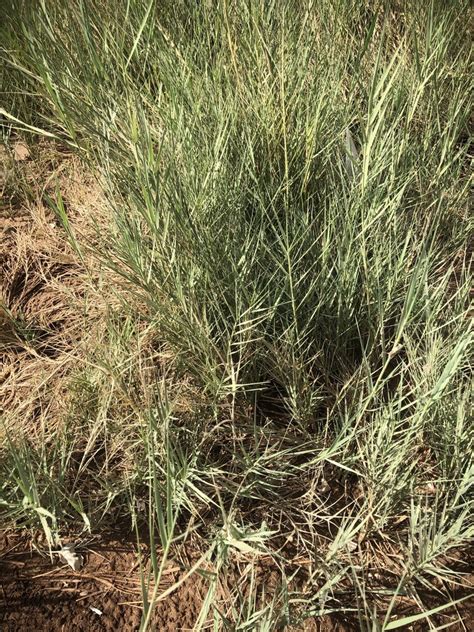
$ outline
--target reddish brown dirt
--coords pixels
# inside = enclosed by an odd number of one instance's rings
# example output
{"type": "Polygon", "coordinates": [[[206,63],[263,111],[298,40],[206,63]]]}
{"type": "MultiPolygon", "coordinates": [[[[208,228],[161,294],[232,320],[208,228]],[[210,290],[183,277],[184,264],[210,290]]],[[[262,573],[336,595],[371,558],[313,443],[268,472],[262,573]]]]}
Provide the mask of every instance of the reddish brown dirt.
{"type": "MultiPolygon", "coordinates": [[[[131,542],[124,543],[111,538],[80,549],[85,562],[80,570],[74,571],[55,556],[52,563],[47,554],[34,551],[26,538],[10,533],[4,533],[0,541],[0,627],[2,631],[44,630],[53,631],[138,631],[142,613],[140,587],[140,577],[137,551],[131,542]],[[99,610],[102,614],[95,612],[92,608],[99,610]]],[[[206,587],[198,575],[194,575],[156,606],[153,618],[154,629],[165,632],[191,630],[198,617],[205,593],[206,587]]],[[[179,564],[169,563],[160,586],[160,593],[174,584],[184,574],[179,564]]]]}
{"type": "MultiPolygon", "coordinates": [[[[34,543],[29,535],[16,532],[0,532],[0,630],[7,632],[20,632],[34,629],[38,631],[65,632],[78,630],[86,632],[117,631],[133,632],[139,629],[142,612],[139,564],[136,545],[126,537],[105,535],[99,540],[84,544],[78,548],[84,563],[80,570],[74,571],[55,555],[52,562],[42,541],[34,543]]],[[[191,631],[196,624],[209,583],[196,572],[157,604],[152,619],[152,629],[160,632],[191,631]]],[[[279,628],[276,632],[356,632],[362,630],[357,618],[323,616],[308,620],[299,625],[279,628]]],[[[474,629],[474,599],[458,606],[458,610],[452,609],[430,618],[430,622],[438,626],[450,625],[449,629],[455,632],[466,632],[474,629]]],[[[167,566],[159,586],[159,594],[174,586],[196,560],[196,556],[190,556],[187,565],[171,560],[167,566]]],[[[270,566],[260,564],[257,570],[258,583],[264,585],[266,590],[272,587],[275,574],[270,566]]],[[[224,603],[229,591],[242,577],[229,578],[229,587],[223,587],[220,602],[224,612],[232,604],[224,603]]],[[[423,595],[424,608],[433,608],[440,604],[440,595],[423,595]]],[[[430,628],[425,620],[401,629],[422,632],[430,628]]],[[[405,609],[400,608],[395,615],[397,619],[415,612],[408,603],[405,609]]],[[[452,592],[451,598],[456,599],[467,594],[465,590],[452,592]]],[[[149,569],[149,561],[146,550],[142,549],[142,561],[149,569]]]]}

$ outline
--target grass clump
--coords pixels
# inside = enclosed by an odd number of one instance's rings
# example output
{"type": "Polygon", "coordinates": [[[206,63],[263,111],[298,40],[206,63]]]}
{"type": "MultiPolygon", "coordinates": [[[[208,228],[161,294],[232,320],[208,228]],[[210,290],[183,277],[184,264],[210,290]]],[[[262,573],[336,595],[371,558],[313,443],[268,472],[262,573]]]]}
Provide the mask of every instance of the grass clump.
{"type": "MultiPolygon", "coordinates": [[[[396,629],[391,614],[400,595],[411,599],[423,611],[422,589],[457,576],[448,554],[471,539],[472,427],[469,421],[471,325],[469,319],[471,266],[469,200],[469,41],[465,3],[249,2],[64,2],[58,0],[29,7],[13,0],[5,28],[4,131],[43,134],[69,147],[97,177],[107,199],[108,221],[95,217],[95,230],[82,237],[58,191],[48,197],[83,265],[101,266],[123,299],[100,316],[104,327],[96,345],[88,349],[71,384],[70,414],[86,411],[80,424],[63,423],[54,445],[26,446],[20,432],[9,431],[3,472],[6,514],[17,519],[47,521],[56,536],[79,519],[87,529],[121,518],[148,525],[148,538],[161,544],[163,555],[152,559],[154,580],[162,573],[167,555],[196,536],[203,561],[214,569],[196,630],[213,619],[216,629],[271,629],[330,612],[356,612],[362,629],[396,629]],[[279,589],[264,598],[252,573],[249,592],[232,605],[217,606],[218,583],[242,557],[258,566],[261,556],[270,557],[280,573],[279,589]],[[383,587],[371,578],[384,569],[391,569],[383,587]],[[55,479],[53,489],[40,471],[55,479]]],[[[143,629],[151,622],[156,590],[144,600],[143,629]]]]}

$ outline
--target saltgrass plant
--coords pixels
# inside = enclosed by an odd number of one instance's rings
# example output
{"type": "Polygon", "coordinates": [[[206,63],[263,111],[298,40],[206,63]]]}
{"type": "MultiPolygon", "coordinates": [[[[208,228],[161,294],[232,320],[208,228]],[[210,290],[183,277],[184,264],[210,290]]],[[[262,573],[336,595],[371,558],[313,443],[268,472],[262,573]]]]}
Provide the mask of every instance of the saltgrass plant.
{"type": "MultiPolygon", "coordinates": [[[[124,298],[123,311],[110,316],[109,332],[86,361],[98,402],[89,418],[94,448],[118,455],[96,472],[82,464],[94,481],[94,501],[66,476],[56,479],[53,495],[20,438],[10,437],[3,449],[17,465],[3,469],[5,504],[12,517],[54,519],[57,530],[81,513],[87,527],[116,514],[140,520],[135,507],[145,499],[150,541],[162,544],[161,561],[153,545],[152,578],[144,580],[144,629],[149,625],[161,575],[171,548],[185,545],[188,533],[199,533],[204,559],[216,566],[196,629],[214,616],[214,629],[271,629],[306,616],[358,609],[363,628],[395,630],[397,622],[389,619],[398,595],[411,596],[423,611],[417,587],[457,576],[445,556],[471,540],[472,426],[469,421],[472,330],[470,325],[469,106],[471,94],[467,2],[254,2],[56,1],[27,7],[13,0],[6,19],[4,58],[4,129],[43,134],[69,145],[98,177],[111,206],[110,225],[92,243],[74,236],[74,244],[110,269],[124,298]],[[242,555],[256,563],[264,551],[286,577],[292,549],[310,565],[266,600],[259,599],[253,574],[249,594],[237,594],[227,610],[214,602],[219,575],[230,572],[230,560],[242,555]],[[364,568],[391,566],[384,593],[394,597],[389,608],[376,609],[377,590],[364,568]]],[[[67,209],[59,197],[51,202],[71,238],[67,209]]],[[[64,433],[64,445],[73,446],[86,427],[80,425],[64,433]]]]}

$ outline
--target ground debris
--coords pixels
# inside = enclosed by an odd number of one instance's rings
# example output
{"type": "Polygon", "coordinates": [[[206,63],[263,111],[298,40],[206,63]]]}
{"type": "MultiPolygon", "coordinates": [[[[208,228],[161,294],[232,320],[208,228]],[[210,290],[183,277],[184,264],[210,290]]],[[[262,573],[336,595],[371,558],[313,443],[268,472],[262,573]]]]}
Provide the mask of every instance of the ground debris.
{"type": "Polygon", "coordinates": [[[59,552],[59,556],[61,560],[66,563],[75,571],[80,570],[83,565],[83,557],[76,552],[74,544],[68,544],[63,546],[59,552]]]}

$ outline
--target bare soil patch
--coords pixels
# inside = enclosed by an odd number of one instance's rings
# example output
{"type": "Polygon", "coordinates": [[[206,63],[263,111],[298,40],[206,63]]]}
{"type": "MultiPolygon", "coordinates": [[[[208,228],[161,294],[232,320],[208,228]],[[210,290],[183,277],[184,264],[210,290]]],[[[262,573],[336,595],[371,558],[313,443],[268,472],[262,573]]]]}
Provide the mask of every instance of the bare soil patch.
{"type": "MultiPolygon", "coordinates": [[[[55,554],[52,561],[41,545],[33,549],[28,538],[17,533],[4,533],[0,541],[0,626],[2,630],[20,631],[34,628],[38,630],[82,630],[87,631],[138,630],[141,616],[140,566],[137,548],[130,540],[104,536],[80,549],[84,563],[81,569],[75,572],[55,554]]],[[[158,631],[191,630],[199,614],[206,589],[204,583],[198,575],[193,575],[163,601],[158,602],[154,612],[153,623],[158,631]]],[[[178,581],[184,572],[179,563],[170,562],[165,570],[159,592],[164,591],[178,581]]],[[[150,568],[145,556],[145,566],[150,568]]]]}
{"type": "MultiPolygon", "coordinates": [[[[142,544],[139,556],[137,546],[130,534],[118,533],[104,533],[78,546],[84,565],[75,572],[56,555],[51,559],[41,535],[33,538],[27,533],[5,531],[0,536],[0,628],[9,631],[37,630],[66,631],[80,630],[93,632],[118,630],[135,631],[139,629],[142,612],[140,585],[140,561],[146,574],[150,571],[149,549],[142,544]]],[[[199,555],[195,550],[185,559],[170,559],[160,583],[158,594],[169,591],[165,598],[157,602],[152,619],[153,629],[161,632],[190,631],[196,624],[209,584],[202,573],[194,573],[180,584],[199,555]]],[[[327,615],[306,620],[299,625],[278,627],[276,632],[356,632],[361,629],[357,616],[327,615]]],[[[474,600],[469,600],[457,607],[431,617],[431,623],[441,627],[450,624],[448,629],[458,632],[468,632],[474,623],[474,600]]],[[[232,591],[238,583],[244,591],[249,588],[241,565],[237,565],[219,585],[217,601],[225,614],[230,614],[232,607],[232,591]]],[[[278,574],[272,563],[255,562],[257,580],[256,591],[266,590],[270,598],[276,586],[275,581],[278,574]]],[[[423,598],[426,607],[435,607],[440,604],[440,595],[424,593],[423,598]]],[[[400,618],[417,612],[411,604],[400,605],[395,617],[400,618]]],[[[429,629],[428,621],[424,620],[400,629],[421,632],[429,629]]],[[[456,599],[470,593],[465,587],[452,591],[451,598],[456,599]]]]}
{"type": "MultiPolygon", "coordinates": [[[[96,632],[122,630],[127,632],[138,631],[142,612],[142,604],[140,588],[140,559],[146,573],[150,570],[149,552],[142,546],[139,557],[136,544],[129,537],[122,534],[104,534],[79,548],[83,562],[82,569],[75,571],[61,561],[58,555],[49,556],[43,538],[32,540],[30,534],[5,531],[0,537],[0,625],[2,630],[15,631],[29,630],[33,627],[38,630],[65,631],[79,630],[96,632]]],[[[161,580],[158,594],[169,591],[168,595],[155,605],[151,628],[161,632],[191,631],[197,622],[209,584],[201,573],[195,573],[180,583],[198,556],[195,552],[190,554],[186,564],[181,560],[170,560],[161,580]]],[[[326,616],[309,620],[299,626],[283,626],[276,629],[294,632],[354,632],[359,629],[346,620],[326,616]]],[[[238,583],[245,593],[249,588],[244,572],[239,574],[237,568],[219,585],[217,602],[221,604],[223,615],[230,615],[233,607],[231,594],[238,583]]],[[[257,591],[266,590],[270,598],[275,586],[276,568],[263,562],[257,564],[258,585],[253,588],[257,591]]],[[[229,618],[229,629],[234,629],[229,618]]]]}

